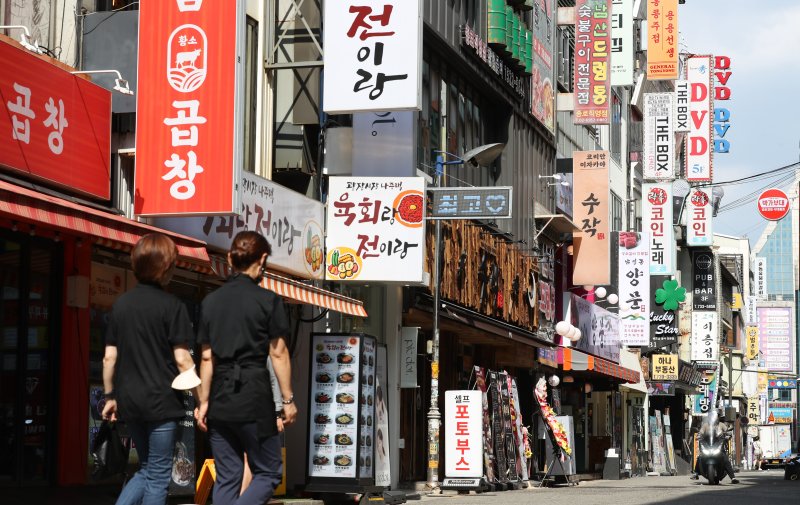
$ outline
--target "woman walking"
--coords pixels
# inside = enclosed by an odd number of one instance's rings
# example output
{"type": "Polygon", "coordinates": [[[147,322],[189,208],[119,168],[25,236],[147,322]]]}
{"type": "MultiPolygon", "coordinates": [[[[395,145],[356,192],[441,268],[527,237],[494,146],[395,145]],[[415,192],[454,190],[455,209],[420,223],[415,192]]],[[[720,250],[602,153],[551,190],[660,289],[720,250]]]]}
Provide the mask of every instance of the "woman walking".
{"type": "Polygon", "coordinates": [[[199,406],[195,413],[200,429],[208,429],[217,475],[212,496],[215,505],[262,505],[270,499],[282,476],[281,452],[269,373],[265,365],[269,355],[280,388],[284,426],[294,422],[297,412],[292,394],[290,358],[285,339],[288,334],[288,321],[282,302],[276,294],[261,288],[258,284],[271,249],[266,239],[256,232],[246,231],[236,235],[227,258],[235,273],[226,283],[203,301],[198,341],[202,346],[201,378],[203,382],[199,406]],[[247,489],[241,493],[245,454],[253,478],[247,489]]]}
{"type": "Polygon", "coordinates": [[[172,389],[171,384],[178,373],[190,370],[195,366],[188,348],[193,331],[186,307],[178,298],[164,291],[173,274],[177,256],[177,247],[169,237],[159,234],[148,234],[138,241],[131,254],[133,270],[139,284],[121,296],[114,305],[107,331],[103,373],[106,402],[102,418],[114,421],[121,418],[128,427],[140,461],[140,469],[127,484],[117,500],[117,505],[165,505],[171,473],[177,420],[184,415],[182,392],[172,389]]]}

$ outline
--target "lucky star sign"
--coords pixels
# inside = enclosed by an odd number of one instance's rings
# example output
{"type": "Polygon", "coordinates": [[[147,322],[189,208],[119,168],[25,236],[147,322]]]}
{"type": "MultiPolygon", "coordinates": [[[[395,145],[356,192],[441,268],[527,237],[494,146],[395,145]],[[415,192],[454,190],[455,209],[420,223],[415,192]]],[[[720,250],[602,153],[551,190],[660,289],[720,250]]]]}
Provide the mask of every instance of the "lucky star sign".
{"type": "Polygon", "coordinates": [[[677,310],[679,303],[685,300],[686,289],[682,287],[678,287],[678,282],[675,280],[665,280],[662,285],[663,287],[656,290],[656,295],[655,299],[656,303],[663,304],[664,310],[677,310]]]}

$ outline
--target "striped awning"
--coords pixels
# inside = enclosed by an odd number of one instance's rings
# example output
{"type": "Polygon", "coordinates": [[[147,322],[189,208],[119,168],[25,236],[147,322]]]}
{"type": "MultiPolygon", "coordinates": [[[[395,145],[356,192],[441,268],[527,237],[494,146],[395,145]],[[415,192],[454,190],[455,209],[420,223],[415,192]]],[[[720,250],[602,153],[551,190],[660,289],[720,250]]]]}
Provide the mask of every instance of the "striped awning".
{"type": "MultiPolygon", "coordinates": [[[[260,284],[264,288],[274,292],[287,299],[302,303],[326,308],[335,311],[359,317],[368,317],[362,301],[351,298],[302,282],[267,271],[260,284]]],[[[220,277],[226,278],[231,274],[231,270],[225,258],[215,255],[211,255],[211,265],[220,277]]]]}
{"type": "Polygon", "coordinates": [[[574,371],[591,370],[603,375],[617,379],[627,383],[639,383],[640,372],[619,365],[605,359],[593,356],[571,348],[559,348],[558,356],[559,362],[565,371],[574,370],[574,371]]]}
{"type": "Polygon", "coordinates": [[[119,250],[130,251],[140,238],[149,233],[161,233],[171,237],[177,245],[179,254],[178,266],[185,269],[212,273],[210,261],[204,242],[145,224],[120,216],[54,196],[34,191],[30,189],[0,180],[0,216],[15,221],[46,225],[64,233],[90,236],[97,245],[119,250]]]}

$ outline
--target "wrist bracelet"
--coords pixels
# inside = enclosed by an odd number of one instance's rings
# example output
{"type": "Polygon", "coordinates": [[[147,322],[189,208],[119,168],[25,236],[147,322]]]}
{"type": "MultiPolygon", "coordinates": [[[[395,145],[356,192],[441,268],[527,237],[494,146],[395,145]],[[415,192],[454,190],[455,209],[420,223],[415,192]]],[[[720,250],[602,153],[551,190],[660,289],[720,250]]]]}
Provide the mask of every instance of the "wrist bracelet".
{"type": "Polygon", "coordinates": [[[103,394],[104,398],[109,399],[115,399],[115,392],[113,391],[109,392],[103,394]]]}
{"type": "Polygon", "coordinates": [[[294,395],[292,394],[289,399],[290,400],[282,400],[282,402],[284,405],[288,405],[293,403],[294,401],[294,395]]]}

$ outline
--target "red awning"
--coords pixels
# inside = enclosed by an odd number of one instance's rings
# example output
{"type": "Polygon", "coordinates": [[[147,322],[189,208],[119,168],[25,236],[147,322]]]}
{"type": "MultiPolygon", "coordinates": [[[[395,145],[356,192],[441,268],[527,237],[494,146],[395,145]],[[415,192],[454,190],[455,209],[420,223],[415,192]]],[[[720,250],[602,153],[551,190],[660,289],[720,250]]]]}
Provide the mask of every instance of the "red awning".
{"type": "MultiPolygon", "coordinates": [[[[261,283],[261,286],[280,295],[285,298],[302,303],[321,307],[351,315],[362,317],[367,317],[367,313],[361,301],[338,294],[306,283],[302,281],[292,279],[267,271],[261,283]]],[[[220,277],[226,278],[232,273],[226,259],[220,256],[212,255],[211,260],[212,267],[220,277]]]]}
{"type": "Polygon", "coordinates": [[[0,180],[0,216],[17,221],[47,225],[65,233],[90,235],[97,245],[129,251],[143,235],[157,232],[171,237],[176,243],[179,253],[178,264],[181,268],[212,273],[209,256],[204,242],[106,212],[57,197],[37,192],[30,189],[0,180]]]}
{"type": "Polygon", "coordinates": [[[605,359],[593,356],[571,348],[558,348],[558,360],[565,371],[573,370],[577,371],[586,370],[592,370],[603,375],[621,380],[622,382],[631,383],[638,383],[640,372],[619,365],[605,359]]]}

